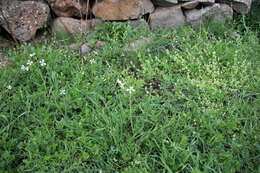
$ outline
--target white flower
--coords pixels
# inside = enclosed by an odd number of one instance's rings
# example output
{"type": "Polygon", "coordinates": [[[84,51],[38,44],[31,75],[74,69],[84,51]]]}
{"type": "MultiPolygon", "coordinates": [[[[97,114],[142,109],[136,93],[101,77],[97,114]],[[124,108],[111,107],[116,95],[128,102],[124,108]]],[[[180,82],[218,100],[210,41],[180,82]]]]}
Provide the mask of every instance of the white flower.
{"type": "Polygon", "coordinates": [[[128,91],[130,95],[131,94],[136,91],[135,90],[133,87],[129,87],[130,88],[126,89],[127,93],[128,91]]]}
{"type": "Polygon", "coordinates": [[[29,69],[29,67],[27,66],[22,65],[21,68],[21,70],[26,71],[30,70],[29,69]]]}
{"type": "Polygon", "coordinates": [[[27,63],[28,66],[30,66],[34,63],[32,61],[28,60],[27,63]]]}
{"type": "Polygon", "coordinates": [[[90,62],[90,64],[92,64],[96,63],[95,59],[91,59],[90,62]]]}
{"type": "Polygon", "coordinates": [[[10,86],[9,84],[6,88],[9,90],[13,89],[12,88],[11,84],[10,86]]]}
{"type": "Polygon", "coordinates": [[[66,90],[65,89],[61,89],[60,91],[60,95],[65,95],[66,94],[66,90]]]}
{"type": "Polygon", "coordinates": [[[33,53],[28,55],[31,57],[33,57],[37,54],[33,53]]]}
{"type": "Polygon", "coordinates": [[[39,61],[40,65],[42,66],[46,66],[47,65],[44,59],[43,59],[39,61]]]}
{"type": "Polygon", "coordinates": [[[141,164],[141,161],[136,160],[135,159],[134,164],[140,165],[138,164],[141,164]]]}
{"type": "Polygon", "coordinates": [[[124,88],[125,82],[124,84],[121,80],[117,79],[117,82],[121,88],[124,88]]]}

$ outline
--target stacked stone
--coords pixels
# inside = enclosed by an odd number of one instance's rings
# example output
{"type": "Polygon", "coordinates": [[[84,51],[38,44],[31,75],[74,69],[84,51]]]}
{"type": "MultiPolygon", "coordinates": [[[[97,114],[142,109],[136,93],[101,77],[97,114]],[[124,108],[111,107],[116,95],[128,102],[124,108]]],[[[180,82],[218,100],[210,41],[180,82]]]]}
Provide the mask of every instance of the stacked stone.
{"type": "Polygon", "coordinates": [[[5,5],[6,0],[0,0],[0,26],[15,37],[17,40],[24,41],[32,39],[35,35],[37,30],[45,26],[50,21],[54,32],[65,32],[73,34],[80,33],[87,33],[97,24],[103,21],[125,21],[130,20],[135,22],[145,17],[146,15],[146,21],[150,26],[152,28],[159,27],[178,28],[184,25],[198,26],[204,22],[209,17],[216,21],[233,19],[233,10],[238,13],[245,14],[249,12],[252,0],[48,0],[44,1],[40,0],[8,0],[9,4],[5,5]],[[54,14],[52,20],[50,20],[51,12],[54,14]]]}

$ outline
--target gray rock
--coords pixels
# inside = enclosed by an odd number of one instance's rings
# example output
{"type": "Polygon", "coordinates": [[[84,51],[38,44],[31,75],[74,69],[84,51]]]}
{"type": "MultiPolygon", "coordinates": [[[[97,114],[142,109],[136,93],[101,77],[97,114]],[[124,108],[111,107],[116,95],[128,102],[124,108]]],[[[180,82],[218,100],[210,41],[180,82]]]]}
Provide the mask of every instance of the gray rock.
{"type": "Polygon", "coordinates": [[[18,40],[23,41],[27,41],[32,39],[35,35],[37,30],[44,27],[46,25],[50,15],[50,10],[47,4],[41,2],[31,1],[13,1],[13,0],[7,5],[3,5],[2,8],[2,13],[0,13],[0,25],[15,38],[18,40]]]}
{"type": "Polygon", "coordinates": [[[76,0],[78,1],[72,0],[47,0],[52,9],[55,13],[57,15],[60,17],[79,17],[81,18],[86,16],[86,14],[90,12],[90,5],[87,4],[87,0],[76,0]]]}
{"type": "Polygon", "coordinates": [[[252,0],[234,0],[234,1],[231,5],[232,8],[237,12],[243,14],[247,14],[249,12],[251,8],[252,0]]]}
{"type": "Polygon", "coordinates": [[[128,51],[136,51],[143,46],[145,46],[149,44],[150,42],[151,44],[152,39],[150,38],[142,38],[144,39],[137,40],[132,42],[128,45],[123,48],[123,50],[128,51]]]}
{"type": "Polygon", "coordinates": [[[0,59],[0,68],[3,67],[9,67],[13,65],[13,62],[12,62],[8,60],[5,60],[1,61],[0,59]]]}
{"type": "Polygon", "coordinates": [[[91,51],[91,49],[86,43],[82,45],[80,49],[80,52],[81,56],[84,56],[90,53],[91,51]]]}
{"type": "Polygon", "coordinates": [[[252,0],[216,0],[219,2],[226,3],[230,5],[237,13],[246,14],[250,11],[252,3],[252,0]]]}
{"type": "Polygon", "coordinates": [[[74,43],[71,44],[67,46],[68,50],[73,51],[78,51],[80,46],[78,44],[74,43]]]}
{"type": "Polygon", "coordinates": [[[215,0],[179,0],[179,2],[191,2],[196,1],[200,3],[200,4],[207,5],[211,5],[215,3],[215,0]]]}
{"type": "Polygon", "coordinates": [[[59,36],[75,35],[76,34],[87,33],[91,31],[97,24],[101,23],[101,20],[96,19],[88,20],[81,20],[72,18],[64,17],[59,17],[55,19],[52,24],[52,28],[53,32],[57,34],[59,36]]]}
{"type": "Polygon", "coordinates": [[[188,2],[197,1],[203,3],[215,3],[215,0],[177,0],[180,2],[188,2]]]}
{"type": "Polygon", "coordinates": [[[97,49],[99,49],[107,44],[107,42],[103,41],[97,41],[94,48],[97,49]]]}
{"type": "Polygon", "coordinates": [[[181,8],[181,5],[176,5],[178,6],[168,7],[169,8],[160,7],[155,10],[155,12],[150,15],[149,21],[151,28],[160,27],[174,28],[178,28],[184,25],[185,23],[185,18],[183,12],[181,8]]]}
{"type": "Polygon", "coordinates": [[[142,26],[149,26],[147,22],[143,19],[138,19],[140,20],[131,20],[130,22],[130,26],[131,24],[132,28],[138,28],[142,26]]]}
{"type": "Polygon", "coordinates": [[[9,67],[13,65],[13,61],[12,63],[11,61],[7,59],[7,57],[0,53],[0,68],[5,67],[9,67]]]}
{"type": "Polygon", "coordinates": [[[178,0],[152,0],[155,5],[162,7],[168,7],[173,6],[177,4],[178,4],[178,0]]]}
{"type": "Polygon", "coordinates": [[[187,2],[186,2],[182,4],[181,5],[182,8],[185,9],[192,9],[196,8],[199,4],[200,3],[196,0],[193,1],[187,2]]]}
{"type": "Polygon", "coordinates": [[[187,23],[192,26],[197,26],[203,24],[207,18],[212,18],[214,22],[215,20],[216,22],[218,21],[231,20],[233,17],[233,11],[231,7],[229,5],[225,4],[214,4],[213,6],[209,6],[202,9],[195,9],[186,11],[185,14],[187,23]]]}
{"type": "Polygon", "coordinates": [[[236,39],[240,39],[241,37],[241,36],[238,32],[234,31],[230,31],[229,34],[231,38],[236,39]]]}

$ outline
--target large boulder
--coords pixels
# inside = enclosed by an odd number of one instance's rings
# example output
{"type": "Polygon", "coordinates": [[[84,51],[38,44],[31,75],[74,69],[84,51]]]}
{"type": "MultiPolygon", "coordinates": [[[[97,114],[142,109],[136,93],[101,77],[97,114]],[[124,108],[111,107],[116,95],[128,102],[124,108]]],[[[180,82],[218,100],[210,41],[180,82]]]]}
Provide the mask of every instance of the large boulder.
{"type": "Polygon", "coordinates": [[[252,2],[252,0],[217,0],[215,1],[220,2],[230,4],[231,7],[237,12],[242,14],[246,14],[250,11],[252,2]]]}
{"type": "Polygon", "coordinates": [[[179,0],[179,2],[191,2],[196,1],[200,3],[200,4],[207,5],[211,5],[215,3],[215,0],[179,0]]]}
{"type": "Polygon", "coordinates": [[[37,30],[44,27],[47,23],[48,19],[50,15],[50,10],[47,4],[43,3],[44,2],[30,1],[15,1],[11,0],[13,1],[7,5],[3,5],[2,7],[2,11],[0,14],[0,25],[15,38],[18,40],[23,41],[27,41],[33,38],[36,34],[37,30]]]}
{"type": "Polygon", "coordinates": [[[232,8],[237,12],[243,14],[247,14],[250,10],[251,8],[252,0],[233,0],[233,2],[231,4],[232,8]]]}
{"type": "Polygon", "coordinates": [[[229,20],[233,18],[233,11],[231,7],[229,5],[225,4],[217,4],[217,3],[212,6],[210,6],[200,9],[195,9],[186,11],[185,14],[187,23],[192,26],[196,26],[200,25],[205,22],[208,18],[212,18],[212,21],[220,21],[229,20]]]}
{"type": "Polygon", "coordinates": [[[151,27],[153,28],[158,27],[175,28],[179,28],[179,27],[184,25],[185,23],[185,18],[182,10],[180,5],[176,5],[178,6],[168,7],[160,7],[155,10],[150,16],[149,21],[151,27]]]}
{"type": "Polygon", "coordinates": [[[163,7],[168,7],[173,6],[177,4],[178,4],[178,0],[152,0],[155,5],[163,7]]]}
{"type": "Polygon", "coordinates": [[[154,7],[153,3],[149,0],[103,0],[101,1],[97,1],[94,5],[92,11],[95,16],[100,18],[104,20],[124,20],[141,18],[142,15],[153,12],[154,11],[154,7]]]}
{"type": "Polygon", "coordinates": [[[52,28],[53,32],[57,34],[57,36],[68,36],[75,35],[79,34],[86,33],[90,32],[93,27],[102,22],[98,19],[86,20],[82,20],[66,17],[59,17],[55,19],[52,24],[52,28]]]}
{"type": "Polygon", "coordinates": [[[64,17],[78,17],[82,18],[86,16],[86,14],[90,12],[90,5],[86,2],[89,2],[86,0],[47,0],[47,1],[57,16],[64,17]]]}
{"type": "Polygon", "coordinates": [[[181,5],[183,9],[192,9],[196,8],[199,4],[199,2],[195,0],[196,1],[192,1],[186,2],[182,4],[181,5]]]}

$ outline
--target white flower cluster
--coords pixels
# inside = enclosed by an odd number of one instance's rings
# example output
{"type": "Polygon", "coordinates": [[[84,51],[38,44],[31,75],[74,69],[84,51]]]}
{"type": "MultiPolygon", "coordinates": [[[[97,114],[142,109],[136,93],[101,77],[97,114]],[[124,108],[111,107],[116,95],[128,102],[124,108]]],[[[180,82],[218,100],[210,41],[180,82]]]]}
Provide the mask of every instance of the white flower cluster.
{"type": "MultiPolygon", "coordinates": [[[[22,71],[29,71],[30,67],[32,66],[34,62],[30,60],[28,60],[26,64],[27,65],[22,65],[21,68],[22,71]]],[[[47,65],[44,59],[43,59],[39,61],[40,66],[42,66],[42,67],[47,65]]],[[[32,57],[36,55],[35,54],[31,54],[28,56],[32,57]]]]}
{"type": "Polygon", "coordinates": [[[22,65],[21,68],[22,71],[29,71],[29,67],[24,65],[22,65]]]}
{"type": "Polygon", "coordinates": [[[12,88],[12,87],[13,86],[9,85],[5,87],[9,90],[13,89],[12,88]]]}
{"type": "Polygon", "coordinates": [[[121,87],[119,88],[124,88],[125,82],[124,84],[121,80],[117,79],[117,84],[121,87]]]}
{"type": "Polygon", "coordinates": [[[31,58],[35,56],[37,54],[33,53],[28,55],[31,57],[31,58]]]}
{"type": "Polygon", "coordinates": [[[90,59],[89,63],[90,61],[90,64],[92,64],[96,63],[95,59],[90,59]]]}
{"type": "Polygon", "coordinates": [[[130,94],[134,93],[135,91],[134,87],[132,86],[131,86],[128,88],[125,87],[125,83],[118,79],[117,82],[117,83],[120,87],[120,88],[124,90],[130,94]]]}
{"type": "Polygon", "coordinates": [[[135,90],[132,86],[126,89],[126,91],[130,93],[128,94],[131,94],[136,91],[135,90]]]}
{"type": "Polygon", "coordinates": [[[27,65],[30,66],[34,63],[33,62],[29,60],[28,59],[27,65]]]}
{"type": "MultiPolygon", "coordinates": [[[[29,71],[30,67],[35,63],[31,60],[28,60],[26,64],[27,65],[22,65],[21,68],[22,71],[29,71]]],[[[47,65],[47,64],[44,59],[42,59],[38,62],[41,67],[42,65],[42,67],[47,65]]],[[[58,94],[62,95],[66,95],[66,93],[67,93],[65,89],[60,89],[60,93],[58,94]]],[[[7,84],[6,89],[11,90],[12,88],[12,86],[11,85],[8,85],[7,84]]],[[[35,55],[35,53],[33,53],[29,55],[32,59],[35,55]]],[[[91,62],[94,63],[96,62],[91,62]]]]}
{"type": "Polygon", "coordinates": [[[46,66],[47,65],[44,59],[43,59],[39,61],[40,65],[42,66],[46,66]]]}

